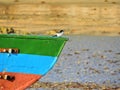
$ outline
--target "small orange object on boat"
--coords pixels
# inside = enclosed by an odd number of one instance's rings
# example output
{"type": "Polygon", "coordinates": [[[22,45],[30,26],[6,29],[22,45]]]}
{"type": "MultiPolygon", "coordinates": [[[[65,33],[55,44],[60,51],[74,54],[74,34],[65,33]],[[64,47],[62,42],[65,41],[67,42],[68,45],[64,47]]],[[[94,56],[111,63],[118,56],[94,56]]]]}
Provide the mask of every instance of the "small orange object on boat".
{"type": "Polygon", "coordinates": [[[19,53],[19,49],[15,48],[0,48],[0,53],[19,53]]]}

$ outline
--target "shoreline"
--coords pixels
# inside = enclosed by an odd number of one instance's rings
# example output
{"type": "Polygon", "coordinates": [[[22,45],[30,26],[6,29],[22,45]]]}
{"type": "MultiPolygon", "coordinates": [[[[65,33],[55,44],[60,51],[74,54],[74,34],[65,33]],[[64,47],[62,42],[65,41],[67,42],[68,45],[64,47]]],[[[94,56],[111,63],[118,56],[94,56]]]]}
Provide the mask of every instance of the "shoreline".
{"type": "Polygon", "coordinates": [[[94,83],[86,83],[82,84],[77,82],[62,82],[60,83],[56,82],[58,83],[46,82],[37,82],[31,86],[29,87],[32,88],[47,88],[45,89],[49,88],[60,89],[70,88],[73,89],[77,88],[75,89],[86,89],[84,90],[89,89],[89,90],[96,89],[101,89],[104,90],[102,89],[109,90],[119,90],[120,88],[118,87],[111,87],[103,85],[99,85],[94,83]]]}

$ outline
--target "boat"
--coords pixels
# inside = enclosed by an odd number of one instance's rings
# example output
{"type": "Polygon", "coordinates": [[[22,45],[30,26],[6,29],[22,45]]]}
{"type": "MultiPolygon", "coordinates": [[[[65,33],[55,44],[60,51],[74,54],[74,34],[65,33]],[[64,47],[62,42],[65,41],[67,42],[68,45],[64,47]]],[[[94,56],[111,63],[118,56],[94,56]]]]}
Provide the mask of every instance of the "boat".
{"type": "Polygon", "coordinates": [[[25,89],[38,80],[49,72],[53,67],[57,61],[62,50],[68,38],[64,37],[57,37],[47,36],[29,35],[15,35],[5,34],[7,35],[1,34],[0,37],[0,90],[23,90],[25,89]]]}

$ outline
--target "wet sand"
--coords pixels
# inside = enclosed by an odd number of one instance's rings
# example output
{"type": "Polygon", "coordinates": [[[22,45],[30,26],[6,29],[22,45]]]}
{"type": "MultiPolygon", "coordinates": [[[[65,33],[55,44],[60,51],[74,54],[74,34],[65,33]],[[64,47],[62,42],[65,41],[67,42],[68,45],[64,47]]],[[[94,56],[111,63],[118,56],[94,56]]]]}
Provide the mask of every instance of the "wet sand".
{"type": "Polygon", "coordinates": [[[119,90],[120,88],[120,44],[120,37],[118,36],[96,36],[78,35],[74,35],[70,36],[66,36],[64,37],[69,37],[69,41],[66,44],[56,64],[50,72],[48,73],[41,79],[36,83],[26,90],[94,90],[119,90]]]}

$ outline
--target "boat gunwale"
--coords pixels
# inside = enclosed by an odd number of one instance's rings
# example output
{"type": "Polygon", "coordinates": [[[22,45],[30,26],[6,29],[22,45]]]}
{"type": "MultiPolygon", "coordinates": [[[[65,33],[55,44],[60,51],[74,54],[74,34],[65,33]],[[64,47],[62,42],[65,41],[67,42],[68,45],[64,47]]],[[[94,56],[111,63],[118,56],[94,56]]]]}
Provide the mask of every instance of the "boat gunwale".
{"type": "Polygon", "coordinates": [[[67,41],[69,39],[66,37],[55,37],[44,35],[38,36],[40,35],[22,35],[8,34],[0,34],[0,38],[12,38],[25,39],[32,39],[45,40],[63,40],[67,41]]]}

